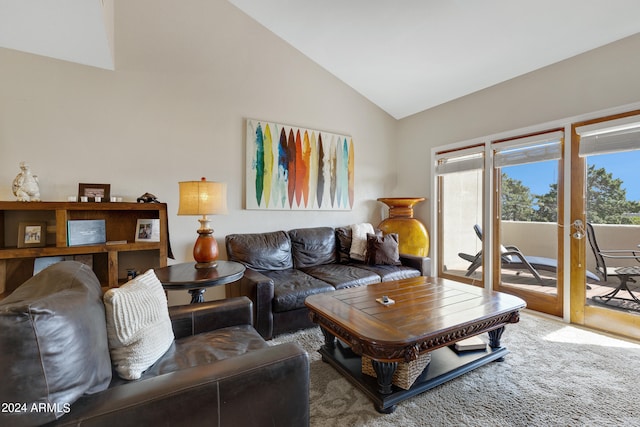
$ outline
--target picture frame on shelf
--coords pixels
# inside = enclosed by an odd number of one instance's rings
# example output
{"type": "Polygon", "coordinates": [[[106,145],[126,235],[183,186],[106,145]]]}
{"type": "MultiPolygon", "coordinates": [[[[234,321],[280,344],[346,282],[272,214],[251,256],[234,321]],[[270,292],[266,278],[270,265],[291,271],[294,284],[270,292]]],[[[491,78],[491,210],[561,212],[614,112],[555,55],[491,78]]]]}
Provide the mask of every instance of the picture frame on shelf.
{"type": "Polygon", "coordinates": [[[47,226],[46,222],[40,221],[36,221],[32,222],[19,222],[17,246],[19,248],[42,247],[46,246],[46,242],[47,226]]]}
{"type": "Polygon", "coordinates": [[[138,219],[137,221],[135,233],[135,242],[160,242],[160,219],[138,219]]]}
{"type": "Polygon", "coordinates": [[[67,222],[68,240],[68,246],[79,246],[106,243],[106,229],[105,220],[70,220],[67,222]]]}
{"type": "Polygon", "coordinates": [[[34,259],[34,267],[33,274],[34,276],[46,268],[50,266],[59,262],[73,259],[73,256],[49,256],[47,257],[40,257],[34,259]]]}
{"type": "Polygon", "coordinates": [[[78,196],[79,201],[85,201],[82,197],[86,197],[86,201],[95,202],[109,202],[110,198],[110,184],[101,184],[79,183],[78,196]]]}

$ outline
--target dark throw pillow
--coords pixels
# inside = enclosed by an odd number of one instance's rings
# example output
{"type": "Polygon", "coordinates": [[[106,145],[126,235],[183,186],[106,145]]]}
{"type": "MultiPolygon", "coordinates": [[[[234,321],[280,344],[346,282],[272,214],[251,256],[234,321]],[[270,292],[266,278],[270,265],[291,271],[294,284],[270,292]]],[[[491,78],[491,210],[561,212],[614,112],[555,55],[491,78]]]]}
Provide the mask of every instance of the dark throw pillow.
{"type": "Polygon", "coordinates": [[[347,226],[345,227],[340,227],[335,229],[336,237],[336,241],[338,248],[338,262],[344,264],[350,263],[350,255],[352,236],[351,226],[347,226]]]}
{"type": "Polygon", "coordinates": [[[372,234],[367,234],[367,240],[366,263],[370,265],[400,265],[398,245],[398,233],[390,233],[383,236],[372,234]]]}

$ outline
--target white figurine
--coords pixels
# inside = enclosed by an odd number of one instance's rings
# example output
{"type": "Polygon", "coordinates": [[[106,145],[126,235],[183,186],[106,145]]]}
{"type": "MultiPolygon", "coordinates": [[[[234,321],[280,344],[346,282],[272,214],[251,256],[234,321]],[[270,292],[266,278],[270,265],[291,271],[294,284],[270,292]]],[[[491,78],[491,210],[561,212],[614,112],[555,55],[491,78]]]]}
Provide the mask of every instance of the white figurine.
{"type": "Polygon", "coordinates": [[[40,201],[40,194],[38,180],[36,175],[32,175],[28,165],[24,162],[20,162],[20,166],[21,172],[16,177],[13,182],[12,189],[14,194],[17,198],[17,200],[26,202],[31,201],[40,201]]]}

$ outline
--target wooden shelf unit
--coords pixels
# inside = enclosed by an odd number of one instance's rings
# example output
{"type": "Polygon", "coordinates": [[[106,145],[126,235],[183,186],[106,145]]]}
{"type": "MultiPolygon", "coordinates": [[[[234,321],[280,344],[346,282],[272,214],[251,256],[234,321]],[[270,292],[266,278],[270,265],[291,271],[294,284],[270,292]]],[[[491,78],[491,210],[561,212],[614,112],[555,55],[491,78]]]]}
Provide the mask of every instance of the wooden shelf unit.
{"type": "Polygon", "coordinates": [[[166,267],[167,263],[168,249],[168,234],[167,207],[165,203],[55,202],[16,202],[0,201],[0,297],[7,295],[33,275],[35,258],[63,256],[91,256],[92,267],[103,287],[115,287],[126,280],[127,269],[134,268],[141,273],[150,268],[166,267]],[[105,219],[106,241],[126,241],[126,243],[67,246],[67,225],[69,220],[94,220],[105,219]],[[47,222],[46,247],[17,248],[19,223],[32,221],[47,222]],[[160,219],[160,242],[135,242],[137,219],[160,219]]]}

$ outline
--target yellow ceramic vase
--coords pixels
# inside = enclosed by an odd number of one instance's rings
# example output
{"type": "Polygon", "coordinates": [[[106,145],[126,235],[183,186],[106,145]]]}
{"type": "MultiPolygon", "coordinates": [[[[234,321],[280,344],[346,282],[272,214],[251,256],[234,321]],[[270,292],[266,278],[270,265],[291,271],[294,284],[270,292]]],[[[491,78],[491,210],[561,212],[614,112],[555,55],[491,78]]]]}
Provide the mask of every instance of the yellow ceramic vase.
{"type": "Polygon", "coordinates": [[[420,221],[413,217],[413,206],[425,200],[425,198],[379,198],[377,200],[386,204],[389,208],[389,217],[381,222],[377,227],[385,233],[397,233],[399,236],[399,252],[402,254],[408,254],[420,256],[427,256],[429,251],[429,235],[427,229],[420,221]]]}

